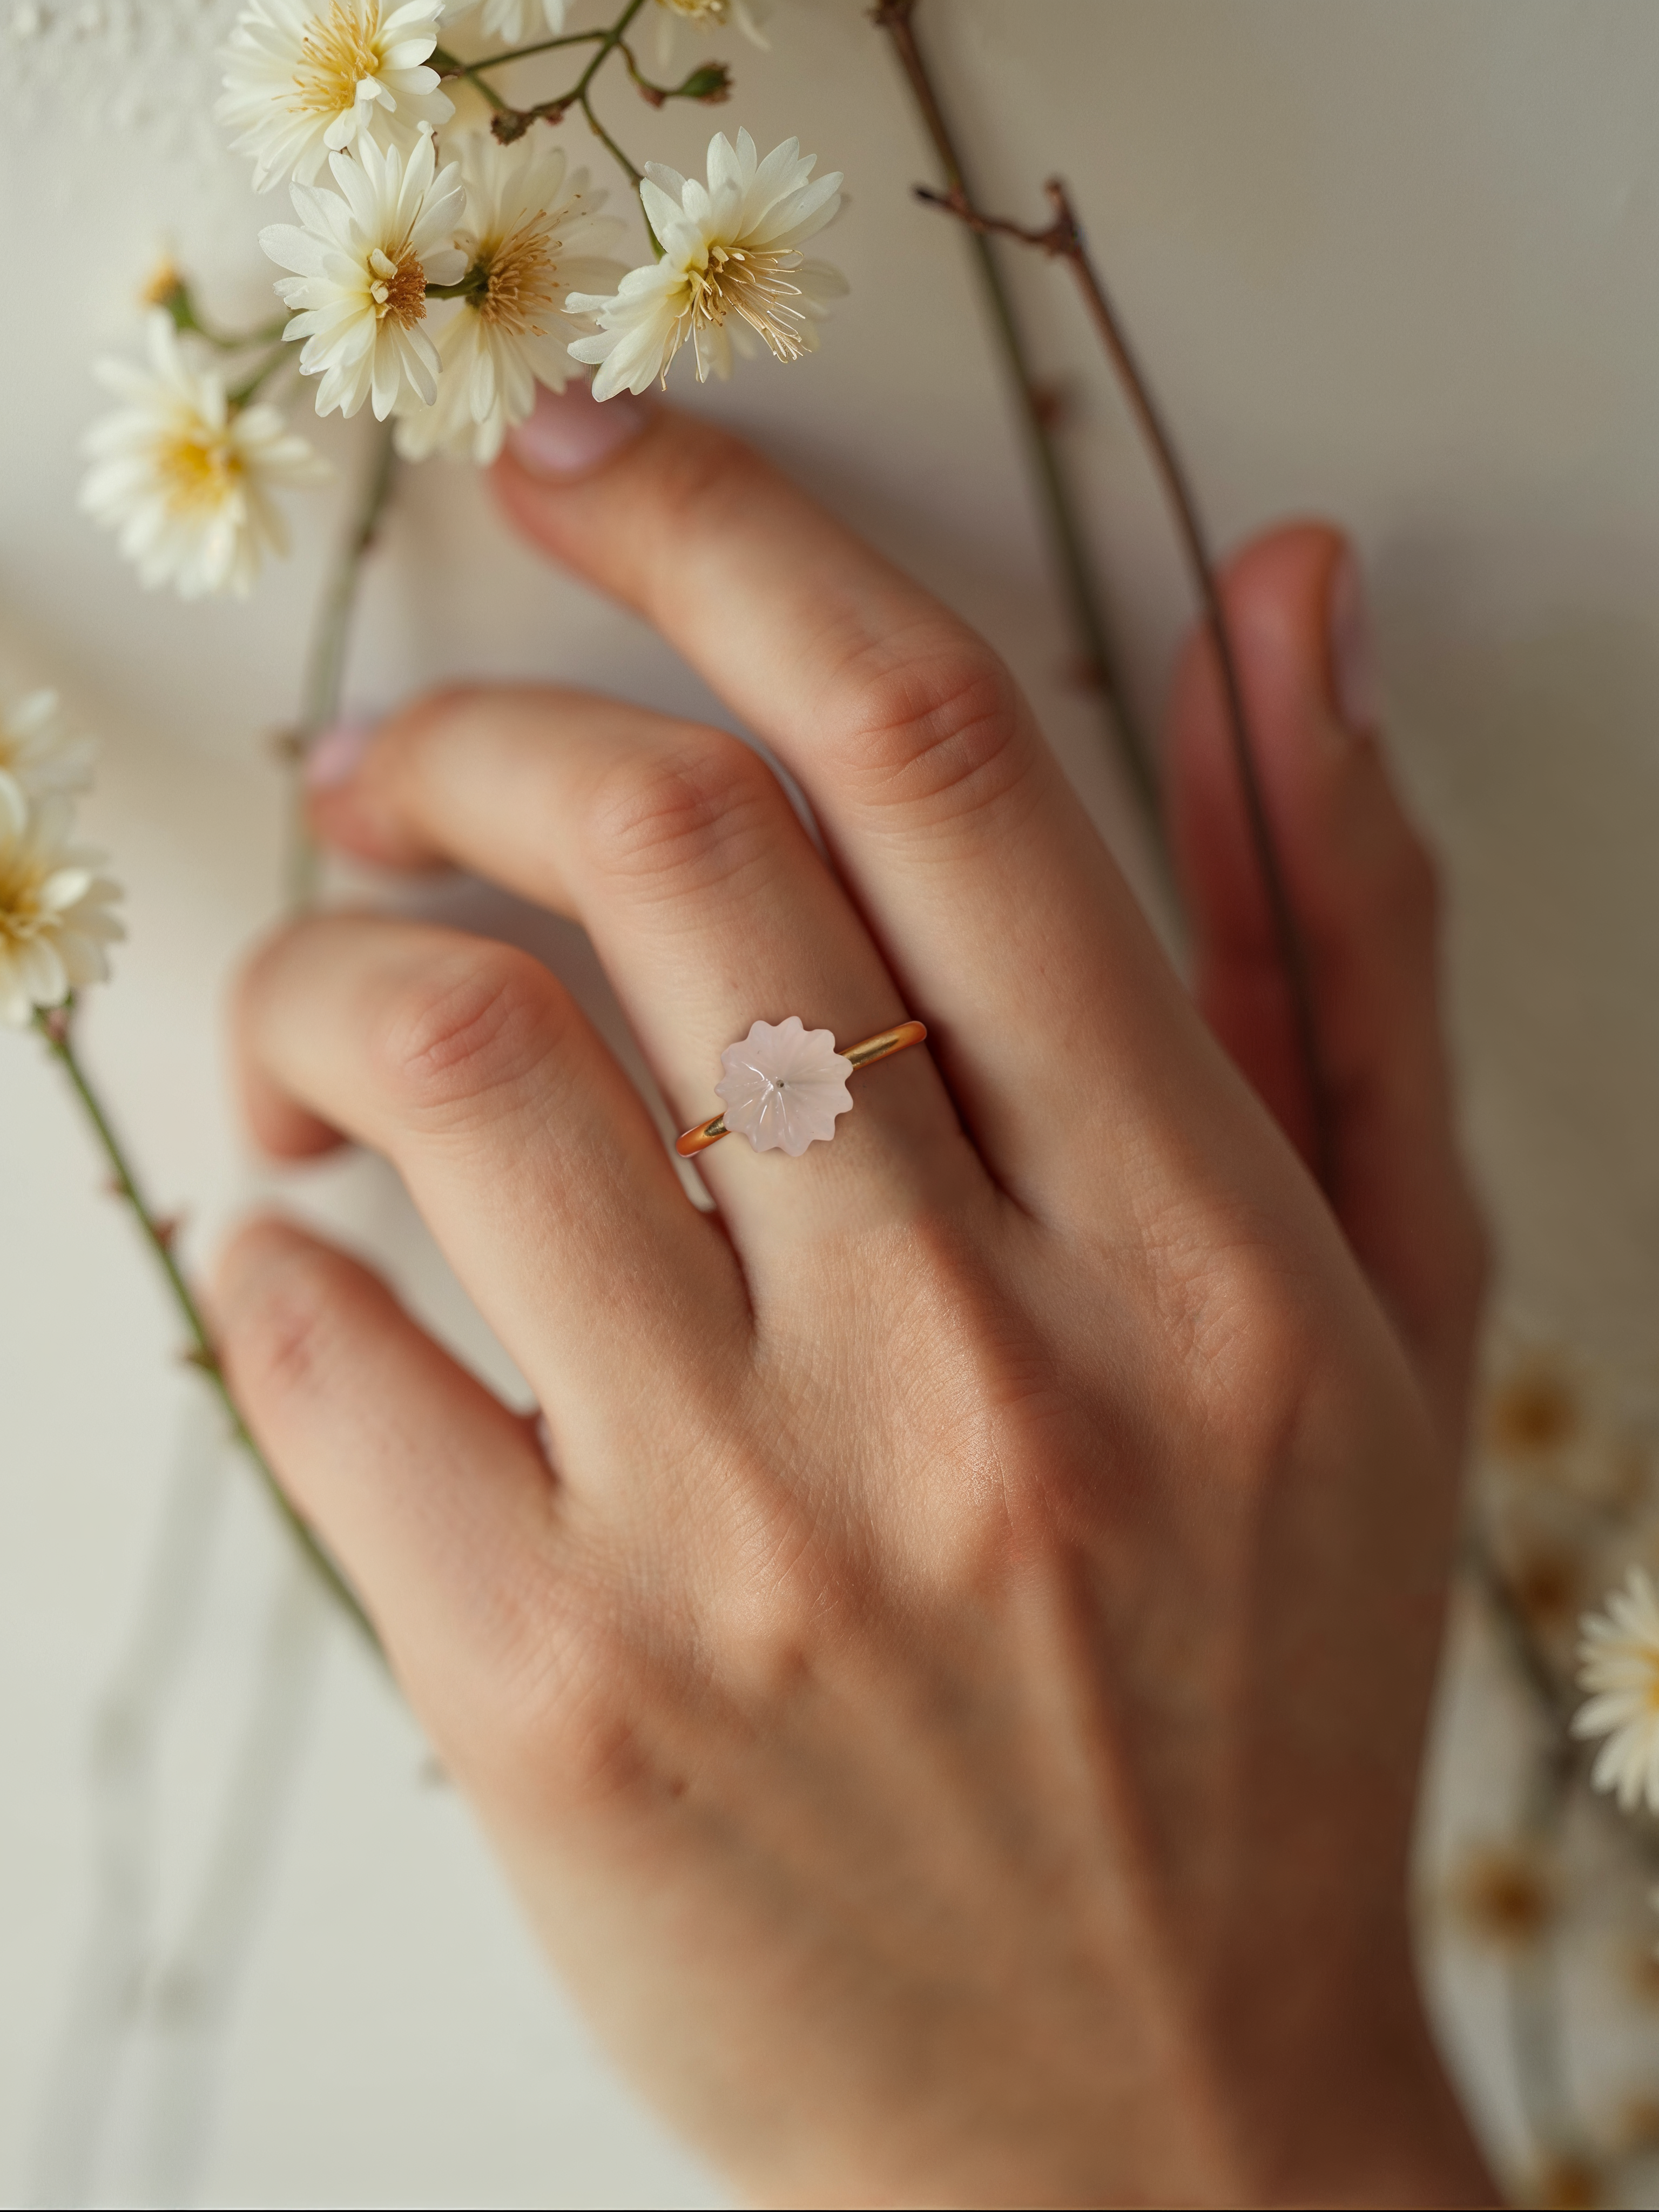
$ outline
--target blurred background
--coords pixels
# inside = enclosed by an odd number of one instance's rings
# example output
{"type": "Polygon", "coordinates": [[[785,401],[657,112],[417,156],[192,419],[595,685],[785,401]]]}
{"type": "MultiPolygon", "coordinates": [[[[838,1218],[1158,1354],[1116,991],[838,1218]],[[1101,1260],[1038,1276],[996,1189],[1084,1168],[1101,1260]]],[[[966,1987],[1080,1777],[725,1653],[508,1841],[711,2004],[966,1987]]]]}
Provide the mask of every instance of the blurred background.
{"type": "MultiPolygon", "coordinates": [[[[1529,1627],[1565,1666],[1575,1612],[1649,1542],[1659,1393],[1659,13],[1644,0],[925,0],[917,19],[988,205],[1041,221],[1041,179],[1064,173],[1224,546],[1288,514],[1329,514],[1355,533],[1370,583],[1392,743],[1447,870],[1450,991],[1471,1146],[1495,1226],[1499,1270],[1479,1497],[1529,1627]]],[[[714,2205],[720,2188],[635,2106],[545,1975],[467,1818],[382,1675],[316,1600],[177,1356],[177,1331],[38,1043],[0,1036],[0,2191],[11,2205],[714,2205]]],[[[140,345],[139,288],[168,251],[226,323],[270,312],[256,230],[286,208],[255,197],[210,115],[233,0],[0,0],[0,178],[9,313],[0,353],[0,697],[49,681],[105,744],[91,823],[129,889],[131,941],[87,1015],[85,1042],[161,1204],[186,1207],[185,1255],[203,1267],[226,1218],[273,1181],[246,1157],[224,1079],[219,1007],[237,952],[276,910],[282,798],[270,736],[294,714],[310,606],[367,448],[368,422],[304,425],[340,470],[336,491],[295,506],[296,549],[244,605],[149,596],[76,510],[79,436],[103,404],[88,363],[140,345]]],[[[1030,689],[1083,794],[1150,900],[1158,875],[1076,655],[964,236],[908,191],[938,173],[889,46],[857,0],[777,0],[764,54],[730,34],[680,36],[681,55],[732,64],[731,105],[652,112],[617,89],[604,112],[633,147],[694,168],[712,127],[787,137],[846,173],[851,204],[822,247],[852,282],[816,359],[699,390],[679,363],[675,396],[740,426],[993,637],[1030,689]]],[[[1539,1843],[1540,1717],[1486,1608],[1460,1601],[1425,1838],[1421,1923],[1442,2030],[1487,2140],[1535,2199],[1649,2202],[1659,2115],[1659,1978],[1642,1844],[1571,1803],[1539,1843]]],[[[366,713],[445,677],[558,677],[724,721],[723,711],[648,634],[505,538],[472,472],[437,462],[404,474],[368,586],[347,690],[366,713]]],[[[1062,274],[1029,255],[1006,263],[1084,511],[1134,721],[1152,731],[1190,598],[1147,462],[1062,274]]],[[[360,1159],[284,1180],[284,1195],[382,1263],[412,1303],[506,1389],[514,1382],[382,1168],[360,1159]]],[[[611,1016],[582,941],[453,885],[447,911],[526,935],[611,1016]]],[[[615,190],[578,118],[563,143],[615,190]]]]}

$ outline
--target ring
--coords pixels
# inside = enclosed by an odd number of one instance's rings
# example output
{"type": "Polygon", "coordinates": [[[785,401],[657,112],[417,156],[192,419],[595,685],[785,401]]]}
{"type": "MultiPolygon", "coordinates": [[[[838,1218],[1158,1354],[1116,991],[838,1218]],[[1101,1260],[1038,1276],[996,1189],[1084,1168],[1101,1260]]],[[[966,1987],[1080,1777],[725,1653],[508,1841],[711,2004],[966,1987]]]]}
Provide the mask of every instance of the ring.
{"type": "Polygon", "coordinates": [[[724,1112],[679,1135],[675,1148],[682,1157],[691,1157],[732,1133],[747,1135],[756,1151],[779,1149],[798,1158],[812,1141],[833,1139],[836,1117],[854,1105],[846,1081],[851,1073],[924,1041],[928,1032],[921,1021],[907,1020],[839,1053],[829,1030],[806,1030],[799,1018],[793,1015],[778,1025],[756,1020],[744,1039],[722,1051],[723,1079],[714,1087],[726,1103],[724,1112]]]}

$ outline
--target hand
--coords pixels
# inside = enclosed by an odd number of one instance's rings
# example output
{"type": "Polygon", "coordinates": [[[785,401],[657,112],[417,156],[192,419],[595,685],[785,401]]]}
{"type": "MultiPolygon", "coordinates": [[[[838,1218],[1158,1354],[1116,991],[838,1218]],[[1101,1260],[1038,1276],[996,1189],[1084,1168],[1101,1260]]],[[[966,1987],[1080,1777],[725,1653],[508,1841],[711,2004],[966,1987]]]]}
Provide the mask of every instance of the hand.
{"type": "Polygon", "coordinates": [[[729,1139],[702,1158],[716,1214],[688,1203],[644,1106],[552,975],[505,946],[373,915],[330,914],[281,931],[246,973],[238,1027],[252,1126],[279,1155],[352,1139],[386,1152],[544,1408],[550,1448],[436,1347],[361,1266],[289,1227],[252,1227],[224,1262],[219,1325],[236,1394],[282,1477],[362,1595],[413,1705],[494,1838],[548,1950],[625,2066],[744,2193],[770,2204],[1456,2203],[1493,2201],[1422,2024],[1404,1914],[1408,1833],[1443,1610],[1480,1243],[1452,1140],[1434,996],[1431,878],[1367,732],[1341,714],[1327,642],[1352,576],[1334,532],[1289,531],[1248,551],[1226,583],[1273,811],[1310,948],[1338,1115],[1338,1221],[1261,1100],[1301,1139],[1308,1120],[1205,648],[1188,657],[1170,736],[1175,821],[1198,931],[1199,1012],[1164,958],[1002,665],[978,638],[726,434],[665,409],[545,402],[496,475],[506,512],[532,541],[653,621],[800,780],[830,851],[823,860],[764,763],[729,736],[579,692],[481,688],[441,693],[395,716],[316,814],[334,841],[395,866],[458,861],[585,924],[681,1125],[711,1114],[721,1046],[790,1012],[848,1042],[915,1014],[931,1043],[861,1074],[835,1140],[793,1160],[729,1139]]]}

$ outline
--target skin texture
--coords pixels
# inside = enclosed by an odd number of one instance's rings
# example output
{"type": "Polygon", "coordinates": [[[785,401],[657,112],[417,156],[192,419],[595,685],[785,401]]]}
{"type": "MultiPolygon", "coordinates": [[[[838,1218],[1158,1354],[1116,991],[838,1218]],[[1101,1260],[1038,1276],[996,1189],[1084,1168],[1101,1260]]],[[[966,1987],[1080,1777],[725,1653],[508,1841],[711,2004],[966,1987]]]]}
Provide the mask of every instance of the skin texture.
{"type": "Polygon", "coordinates": [[[495,477],[507,517],[538,546],[657,624],[800,781],[829,847],[822,859],[763,762],[727,735],[576,692],[466,688],[416,702],[381,728],[354,775],[315,801],[323,835],[392,866],[461,863],[585,923],[681,1126],[707,1115],[721,1045],[792,1011],[848,1042],[915,1013],[932,1042],[854,1079],[855,1111],[798,1161],[729,1140],[702,1158],[715,1214],[688,1204],[642,1104],[555,978],[506,946],[381,916],[333,914],[283,930],[249,963],[235,1016],[248,1114],[270,1152],[297,1158],[347,1138],[385,1152],[541,1401],[551,1449],[431,1343],[362,1267],[281,1223],[251,1225],[224,1260],[218,1321],[234,1389],[280,1474],[362,1595],[413,1705],[492,1837],[547,1949],[633,2077],[750,2199],[792,2204],[1469,2204],[1495,2202],[1425,2031],[1407,1942],[1407,1859],[1422,1737],[1442,1624],[1482,1242],[1455,1153],[1436,1000],[1433,876],[1368,731],[1344,724],[1330,653],[1332,605],[1354,587],[1340,537],[1319,525],[1277,531],[1235,561],[1224,586],[1294,899],[1306,928],[1340,1121],[1331,1205],[1300,1161],[1310,1117],[1206,646],[1194,643],[1176,684],[1167,754],[1171,824],[1194,913],[1195,996],[1171,972],[1000,661],[952,616],[722,432],[657,408],[616,452],[566,474],[527,445],[495,477]]]}

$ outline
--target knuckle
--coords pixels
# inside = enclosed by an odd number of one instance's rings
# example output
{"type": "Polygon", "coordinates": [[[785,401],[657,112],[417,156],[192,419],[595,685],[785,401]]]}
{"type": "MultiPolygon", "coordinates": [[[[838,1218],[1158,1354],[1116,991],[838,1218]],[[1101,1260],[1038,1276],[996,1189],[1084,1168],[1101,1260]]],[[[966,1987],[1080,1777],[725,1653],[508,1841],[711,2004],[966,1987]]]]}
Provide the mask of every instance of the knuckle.
{"type": "Polygon", "coordinates": [[[625,884],[634,896],[667,897],[710,890],[763,862],[774,842],[784,798],[765,763],[739,741],[713,730],[697,732],[672,747],[634,756],[614,764],[599,777],[590,796],[583,830],[588,862],[599,876],[625,884]]]}
{"type": "Polygon", "coordinates": [[[884,642],[878,665],[851,669],[859,706],[842,746],[844,769],[857,780],[866,802],[918,811],[926,817],[949,818],[975,813],[1006,797],[1028,770],[1032,755],[1024,738],[1018,688],[1002,659],[984,641],[957,624],[934,621],[896,653],[884,642]]]}
{"type": "Polygon", "coordinates": [[[391,984],[369,1024],[369,1054],[379,1085],[404,1117],[453,1129],[498,1121],[521,1097],[528,1084],[558,1048],[563,1027],[560,996],[547,971],[528,955],[507,945],[479,942],[441,956],[391,984]]]}
{"type": "Polygon", "coordinates": [[[330,1384],[343,1339],[337,1321],[349,1287],[346,1261],[325,1249],[307,1247],[286,1253],[278,1265],[262,1268],[252,1288],[240,1296],[224,1337],[223,1354],[240,1391],[254,1404],[321,1394],[330,1384]]]}

